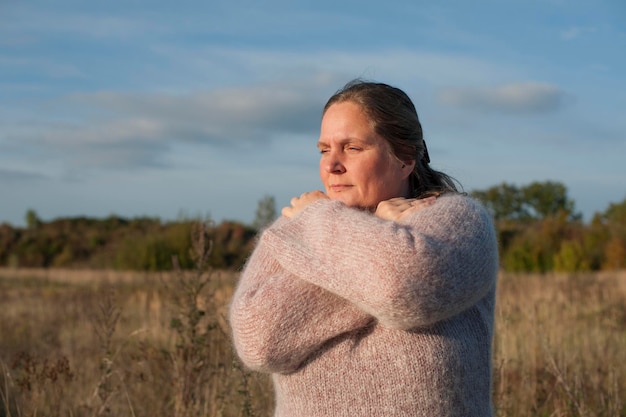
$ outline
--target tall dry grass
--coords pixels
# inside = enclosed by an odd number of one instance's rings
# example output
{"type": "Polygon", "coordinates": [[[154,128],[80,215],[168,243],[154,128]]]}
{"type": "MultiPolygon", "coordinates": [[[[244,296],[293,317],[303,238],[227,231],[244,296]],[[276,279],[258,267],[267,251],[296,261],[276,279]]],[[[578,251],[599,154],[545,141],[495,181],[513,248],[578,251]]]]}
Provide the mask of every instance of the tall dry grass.
{"type": "MultiPolygon", "coordinates": [[[[0,417],[63,416],[270,416],[272,409],[272,393],[268,378],[243,369],[233,354],[225,320],[226,309],[237,277],[233,272],[215,272],[202,268],[191,272],[176,271],[166,274],[117,273],[105,271],[21,270],[0,269],[0,417]]],[[[619,273],[556,275],[502,275],[499,282],[494,347],[494,399],[497,416],[626,416],[626,272],[619,273]]]]}
{"type": "Polygon", "coordinates": [[[552,275],[505,275],[500,278],[497,305],[494,374],[494,394],[498,416],[626,416],[626,272],[619,273],[552,275]]]}
{"type": "Polygon", "coordinates": [[[183,417],[210,416],[266,416],[270,414],[272,397],[267,377],[251,374],[240,365],[233,352],[225,316],[236,277],[233,273],[214,271],[206,265],[211,250],[206,227],[199,224],[194,229],[192,258],[196,263],[196,271],[183,271],[176,267],[169,273],[157,274],[127,273],[119,274],[109,271],[19,270],[0,269],[0,365],[3,377],[0,381],[0,417],[61,416],[166,416],[183,417]]]}

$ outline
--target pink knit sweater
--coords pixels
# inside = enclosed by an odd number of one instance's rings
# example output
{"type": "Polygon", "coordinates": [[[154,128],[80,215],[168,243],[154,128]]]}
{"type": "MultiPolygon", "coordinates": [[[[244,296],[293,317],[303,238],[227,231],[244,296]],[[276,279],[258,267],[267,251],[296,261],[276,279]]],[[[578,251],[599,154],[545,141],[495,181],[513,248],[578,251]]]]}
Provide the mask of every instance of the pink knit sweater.
{"type": "Polygon", "coordinates": [[[496,279],[498,266],[497,243],[491,218],[482,205],[469,197],[454,194],[439,197],[435,204],[419,211],[401,224],[379,219],[370,213],[347,207],[338,201],[318,200],[291,219],[281,218],[262,233],[256,248],[243,271],[230,308],[230,318],[236,350],[245,364],[253,370],[272,373],[276,394],[275,417],[429,416],[491,416],[491,359],[496,279]]]}

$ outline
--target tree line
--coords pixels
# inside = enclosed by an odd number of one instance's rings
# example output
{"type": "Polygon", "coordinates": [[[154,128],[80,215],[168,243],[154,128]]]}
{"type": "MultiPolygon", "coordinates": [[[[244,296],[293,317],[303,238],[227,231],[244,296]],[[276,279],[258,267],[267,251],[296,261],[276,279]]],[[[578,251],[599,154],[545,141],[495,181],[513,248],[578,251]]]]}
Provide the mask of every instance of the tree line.
{"type": "Polygon", "coordinates": [[[512,272],[541,272],[556,271],[563,272],[626,269],[626,199],[619,203],[613,203],[603,212],[595,213],[590,223],[584,223],[580,214],[575,211],[575,202],[568,197],[566,187],[558,182],[546,181],[533,183],[520,187],[506,183],[501,184],[482,191],[475,191],[470,194],[484,203],[494,216],[499,239],[501,265],[504,270],[512,272]]]}
{"type": "MultiPolygon", "coordinates": [[[[620,203],[612,203],[604,212],[596,213],[588,224],[582,221],[582,217],[575,209],[575,202],[568,197],[566,187],[559,182],[545,181],[522,186],[505,183],[469,193],[472,197],[481,200],[493,215],[499,239],[501,268],[510,272],[591,271],[626,268],[626,199],[620,203]]],[[[199,222],[210,223],[210,219],[182,219],[172,222],[163,222],[158,218],[142,217],[131,219],[115,216],[99,219],[85,217],[63,218],[47,222],[41,221],[32,209],[26,212],[26,228],[19,228],[6,224],[0,225],[0,266],[22,267],[111,268],[122,270],[142,270],[149,271],[168,270],[172,268],[172,256],[176,256],[182,269],[192,268],[190,235],[194,224],[199,222]]],[[[215,268],[240,269],[252,250],[255,235],[277,216],[274,197],[268,195],[259,200],[254,222],[250,225],[234,221],[226,221],[210,226],[212,246],[209,263],[215,268]]]]}

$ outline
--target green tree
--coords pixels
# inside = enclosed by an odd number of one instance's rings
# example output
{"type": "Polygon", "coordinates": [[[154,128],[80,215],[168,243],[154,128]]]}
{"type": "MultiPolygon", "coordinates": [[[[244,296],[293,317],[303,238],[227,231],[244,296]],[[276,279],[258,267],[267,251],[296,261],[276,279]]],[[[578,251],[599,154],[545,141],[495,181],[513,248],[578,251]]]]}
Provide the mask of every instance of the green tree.
{"type": "Polygon", "coordinates": [[[543,219],[550,216],[554,216],[562,212],[566,213],[572,219],[581,217],[574,212],[574,202],[568,198],[566,188],[562,183],[550,181],[544,182],[534,182],[522,188],[520,197],[525,208],[526,214],[533,219],[543,219]]]}
{"type": "Polygon", "coordinates": [[[254,221],[252,225],[255,230],[260,230],[275,220],[277,216],[275,199],[273,196],[267,195],[259,200],[256,211],[254,221]]]}
{"type": "Polygon", "coordinates": [[[605,212],[598,216],[598,220],[601,222],[608,232],[609,236],[604,249],[604,258],[602,266],[603,269],[621,269],[626,268],[626,198],[620,203],[612,203],[605,212]]]}
{"type": "Polygon", "coordinates": [[[555,271],[568,272],[590,271],[591,267],[588,256],[582,243],[577,240],[572,239],[568,240],[564,240],[561,244],[559,251],[554,254],[553,263],[553,267],[555,271]]]}
{"type": "Polygon", "coordinates": [[[516,185],[505,183],[500,184],[482,191],[478,190],[474,191],[470,194],[475,198],[481,200],[490,211],[496,220],[521,220],[528,216],[524,210],[524,205],[520,190],[516,185]]]}
{"type": "Polygon", "coordinates": [[[561,270],[590,269],[599,263],[593,251],[587,251],[590,242],[598,238],[587,239],[583,236],[580,216],[574,212],[574,202],[568,197],[566,188],[562,183],[551,181],[532,183],[521,187],[511,184],[503,183],[485,190],[474,191],[471,195],[482,201],[494,216],[499,239],[502,266],[509,271],[544,272],[556,268],[561,270]]]}
{"type": "Polygon", "coordinates": [[[25,215],[26,224],[29,229],[35,229],[41,224],[41,220],[38,217],[37,213],[32,209],[28,209],[25,215]]]}
{"type": "Polygon", "coordinates": [[[512,184],[504,183],[485,190],[472,191],[471,195],[482,201],[491,212],[496,220],[528,221],[538,220],[564,212],[572,219],[581,217],[574,212],[574,202],[568,197],[566,188],[562,183],[550,181],[534,182],[521,188],[512,184]]]}
{"type": "Polygon", "coordinates": [[[621,235],[626,235],[626,198],[620,203],[614,203],[610,204],[606,212],[602,214],[602,218],[606,224],[608,224],[613,229],[614,233],[621,235]]]}
{"type": "MultiPolygon", "coordinates": [[[[545,219],[535,221],[519,231],[503,251],[501,257],[502,264],[505,270],[517,272],[546,272],[554,269],[555,256],[560,250],[562,241],[572,235],[572,229],[564,212],[559,215],[546,217],[545,219]]],[[[560,256],[559,261],[561,266],[566,259],[560,256]]],[[[572,262],[567,260],[569,266],[572,262]]],[[[562,256],[568,256],[565,252],[562,256]]]]}

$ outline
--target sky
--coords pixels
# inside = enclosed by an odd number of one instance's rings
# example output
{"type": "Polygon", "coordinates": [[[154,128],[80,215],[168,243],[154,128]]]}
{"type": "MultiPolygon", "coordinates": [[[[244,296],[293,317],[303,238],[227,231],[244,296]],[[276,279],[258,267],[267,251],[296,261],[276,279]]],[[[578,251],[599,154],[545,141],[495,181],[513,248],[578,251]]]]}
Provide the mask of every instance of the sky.
{"type": "Polygon", "coordinates": [[[621,0],[554,0],[348,1],[130,0],[87,1],[69,0],[0,0],[0,222],[24,227],[26,210],[34,210],[43,222],[65,217],[157,217],[165,221],[199,217],[252,223],[259,200],[273,195],[280,210],[293,196],[322,187],[318,173],[319,153],[316,146],[322,109],[328,97],[355,77],[387,83],[403,89],[417,105],[433,167],[456,178],[466,191],[483,190],[504,182],[521,187],[540,180],[561,182],[585,220],[626,198],[626,4],[621,0]]]}

